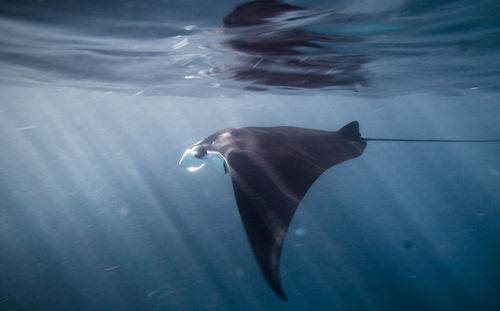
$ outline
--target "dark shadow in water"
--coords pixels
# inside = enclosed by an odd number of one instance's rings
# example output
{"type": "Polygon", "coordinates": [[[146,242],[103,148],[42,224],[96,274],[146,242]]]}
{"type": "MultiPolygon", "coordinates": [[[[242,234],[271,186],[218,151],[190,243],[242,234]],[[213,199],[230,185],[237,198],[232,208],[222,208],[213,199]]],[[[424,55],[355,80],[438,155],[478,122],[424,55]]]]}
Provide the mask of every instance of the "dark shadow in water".
{"type": "Polygon", "coordinates": [[[317,32],[306,30],[304,25],[333,20],[348,23],[353,16],[348,16],[330,11],[312,10],[292,5],[279,1],[254,1],[238,5],[224,19],[224,31],[230,38],[224,43],[232,49],[239,52],[237,65],[229,68],[224,68],[223,71],[231,74],[231,78],[235,80],[251,81],[257,85],[248,89],[265,90],[264,86],[274,86],[288,88],[321,88],[335,86],[349,89],[353,89],[358,85],[367,86],[367,80],[361,70],[363,65],[370,61],[368,56],[360,53],[337,50],[332,45],[345,43],[360,42],[363,38],[354,36],[324,34],[317,32]]]}

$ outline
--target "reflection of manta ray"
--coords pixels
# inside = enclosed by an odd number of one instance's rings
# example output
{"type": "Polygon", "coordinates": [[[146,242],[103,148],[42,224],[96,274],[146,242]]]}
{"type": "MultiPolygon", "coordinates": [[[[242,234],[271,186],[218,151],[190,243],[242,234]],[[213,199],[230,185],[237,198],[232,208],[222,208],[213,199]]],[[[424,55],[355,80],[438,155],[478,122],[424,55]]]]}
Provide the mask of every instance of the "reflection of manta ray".
{"type": "MultiPolygon", "coordinates": [[[[243,53],[237,65],[228,70],[233,73],[232,79],[250,81],[261,86],[265,85],[292,88],[318,88],[336,86],[352,88],[358,85],[366,85],[366,80],[360,72],[362,65],[369,61],[367,56],[356,53],[337,52],[325,46],[325,44],[360,41],[359,37],[322,34],[302,29],[299,22],[319,13],[278,1],[254,1],[239,5],[229,14],[224,19],[224,30],[230,37],[225,44],[232,49],[243,53]]],[[[256,86],[252,89],[265,89],[256,86]]]]}
{"type": "Polygon", "coordinates": [[[280,255],[287,230],[297,206],[313,183],[324,171],[341,162],[360,156],[366,147],[366,141],[452,142],[500,142],[500,140],[427,140],[364,138],[360,136],[358,122],[354,121],[348,124],[338,131],[325,131],[293,127],[251,127],[221,130],[188,148],[179,162],[192,172],[202,167],[206,160],[219,159],[218,165],[225,171],[230,172],[237,204],[250,244],[262,272],[270,286],[281,298],[287,300],[281,285],[279,269],[280,255]]]}

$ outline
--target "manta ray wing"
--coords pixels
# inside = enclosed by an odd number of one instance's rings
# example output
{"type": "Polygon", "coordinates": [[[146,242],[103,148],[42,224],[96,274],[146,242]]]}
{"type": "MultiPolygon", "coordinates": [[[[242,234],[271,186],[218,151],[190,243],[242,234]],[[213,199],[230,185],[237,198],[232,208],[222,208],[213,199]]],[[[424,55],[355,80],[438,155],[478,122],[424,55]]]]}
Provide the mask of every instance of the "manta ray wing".
{"type": "Polygon", "coordinates": [[[281,251],[287,230],[297,206],[316,179],[326,170],[336,164],[361,155],[366,145],[359,135],[358,124],[355,120],[337,132],[330,132],[290,127],[250,128],[235,129],[231,133],[233,142],[222,152],[229,166],[238,209],[250,244],[264,277],[275,292],[283,299],[287,299],[281,284],[279,267],[281,251]]]}

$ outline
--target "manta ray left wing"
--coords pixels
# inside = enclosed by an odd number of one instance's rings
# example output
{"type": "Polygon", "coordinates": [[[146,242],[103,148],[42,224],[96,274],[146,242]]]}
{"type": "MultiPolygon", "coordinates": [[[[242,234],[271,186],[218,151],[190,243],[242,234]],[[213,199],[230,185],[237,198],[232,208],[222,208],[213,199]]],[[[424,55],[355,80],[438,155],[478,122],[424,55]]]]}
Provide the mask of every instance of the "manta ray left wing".
{"type": "Polygon", "coordinates": [[[338,163],[361,155],[366,145],[360,138],[357,122],[352,122],[337,132],[331,132],[289,127],[259,128],[245,128],[230,130],[231,141],[221,150],[229,166],[238,209],[252,249],[262,272],[265,278],[275,292],[283,299],[287,299],[281,284],[279,266],[281,252],[286,233],[296,208],[312,184],[325,170],[338,163]]]}

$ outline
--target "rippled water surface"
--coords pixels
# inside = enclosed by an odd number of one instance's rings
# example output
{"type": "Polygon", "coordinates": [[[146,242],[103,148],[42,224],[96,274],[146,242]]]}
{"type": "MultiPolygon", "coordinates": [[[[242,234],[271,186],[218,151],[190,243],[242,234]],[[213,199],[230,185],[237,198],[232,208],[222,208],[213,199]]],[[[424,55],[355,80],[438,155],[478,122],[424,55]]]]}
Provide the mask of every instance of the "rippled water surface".
{"type": "Polygon", "coordinates": [[[46,1],[3,1],[0,21],[2,30],[0,44],[2,81],[6,83],[25,83],[120,91],[135,94],[216,96],[221,95],[238,95],[241,89],[268,90],[274,93],[299,89],[343,90],[346,95],[356,91],[368,96],[386,96],[421,92],[461,94],[470,89],[498,90],[499,60],[499,4],[495,1],[450,1],[441,3],[392,1],[382,5],[375,1],[297,2],[293,5],[237,9],[238,1],[219,1],[216,6],[200,1],[147,1],[138,3],[107,0],[102,2],[46,1]],[[200,91],[193,95],[193,87],[200,91]]]}

